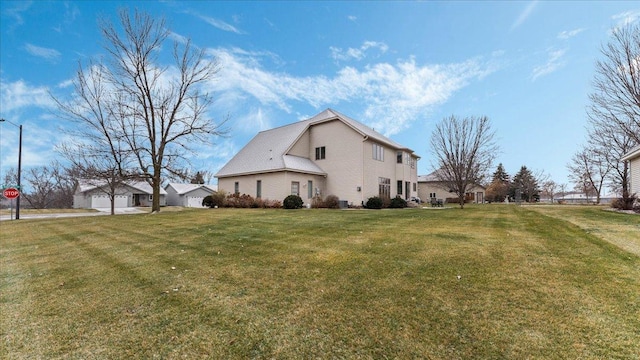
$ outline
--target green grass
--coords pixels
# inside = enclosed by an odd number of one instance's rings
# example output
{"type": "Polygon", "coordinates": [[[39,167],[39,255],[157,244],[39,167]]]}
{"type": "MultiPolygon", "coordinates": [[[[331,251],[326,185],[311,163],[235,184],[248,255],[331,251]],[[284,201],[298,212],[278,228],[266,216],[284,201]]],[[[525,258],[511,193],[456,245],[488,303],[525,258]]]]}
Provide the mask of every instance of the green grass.
{"type": "Polygon", "coordinates": [[[405,358],[463,359],[484,358],[633,359],[640,353],[640,257],[606,241],[597,231],[587,230],[571,221],[588,216],[595,226],[616,223],[640,239],[640,216],[591,213],[570,207],[547,212],[525,207],[495,205],[433,211],[426,209],[369,211],[215,209],[136,215],[1,222],[0,315],[0,357],[17,358],[360,358],[364,359],[405,358]]]}

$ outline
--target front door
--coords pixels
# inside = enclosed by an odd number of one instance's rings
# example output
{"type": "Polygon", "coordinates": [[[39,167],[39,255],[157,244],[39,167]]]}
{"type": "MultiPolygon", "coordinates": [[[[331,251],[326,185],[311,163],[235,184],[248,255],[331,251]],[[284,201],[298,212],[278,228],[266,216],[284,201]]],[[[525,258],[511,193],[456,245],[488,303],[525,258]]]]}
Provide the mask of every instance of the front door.
{"type": "Polygon", "coordinates": [[[482,192],[477,192],[476,197],[476,202],[482,204],[484,203],[484,201],[483,197],[484,193],[482,192]]]}

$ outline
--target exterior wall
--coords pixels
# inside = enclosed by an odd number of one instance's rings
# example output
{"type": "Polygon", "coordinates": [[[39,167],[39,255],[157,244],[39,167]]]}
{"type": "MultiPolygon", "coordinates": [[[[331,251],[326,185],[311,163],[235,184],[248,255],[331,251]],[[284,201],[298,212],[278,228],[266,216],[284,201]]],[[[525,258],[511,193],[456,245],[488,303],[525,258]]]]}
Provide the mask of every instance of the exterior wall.
{"type": "MultiPolygon", "coordinates": [[[[448,198],[458,197],[455,193],[450,193],[448,188],[444,186],[439,182],[418,182],[418,195],[423,202],[429,202],[430,198],[429,193],[435,193],[437,199],[445,200],[448,198]]],[[[466,192],[474,194],[474,203],[484,203],[485,197],[485,189],[479,186],[475,186],[466,192]],[[482,193],[482,200],[477,195],[478,191],[482,193]]]]}
{"type": "Polygon", "coordinates": [[[334,120],[309,127],[309,152],[306,156],[313,161],[327,173],[326,188],[321,194],[323,198],[329,195],[336,195],[340,200],[344,200],[353,205],[360,205],[366,192],[366,185],[363,178],[363,136],[339,120],[334,120]],[[326,158],[321,160],[315,160],[315,148],[323,146],[326,150],[326,158]]]}
{"type": "Polygon", "coordinates": [[[629,161],[630,177],[630,194],[635,194],[640,197],[640,156],[629,161]]]}
{"type": "Polygon", "coordinates": [[[167,205],[172,206],[182,206],[180,196],[174,188],[170,186],[168,186],[164,189],[167,193],[166,197],[166,201],[167,205]]]}
{"type": "Polygon", "coordinates": [[[300,185],[299,190],[300,196],[307,205],[311,200],[308,196],[308,181],[312,181],[313,187],[312,194],[315,194],[315,188],[319,188],[320,192],[323,197],[327,196],[325,178],[321,176],[282,171],[278,172],[252,175],[248,175],[224,178],[219,178],[218,183],[218,189],[227,193],[234,193],[235,182],[239,182],[239,194],[247,194],[253,197],[257,197],[257,181],[261,180],[261,198],[267,200],[274,200],[283,201],[286,196],[291,195],[291,183],[296,180],[300,185]]]}

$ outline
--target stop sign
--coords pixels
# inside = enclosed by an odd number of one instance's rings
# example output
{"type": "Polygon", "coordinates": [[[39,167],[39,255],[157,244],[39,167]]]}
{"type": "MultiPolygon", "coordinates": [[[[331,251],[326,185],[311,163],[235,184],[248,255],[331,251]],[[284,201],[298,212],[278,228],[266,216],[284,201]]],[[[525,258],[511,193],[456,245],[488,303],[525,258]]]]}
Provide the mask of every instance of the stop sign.
{"type": "Polygon", "coordinates": [[[16,188],[8,188],[3,191],[3,196],[8,199],[14,199],[18,197],[19,197],[20,193],[16,188]]]}

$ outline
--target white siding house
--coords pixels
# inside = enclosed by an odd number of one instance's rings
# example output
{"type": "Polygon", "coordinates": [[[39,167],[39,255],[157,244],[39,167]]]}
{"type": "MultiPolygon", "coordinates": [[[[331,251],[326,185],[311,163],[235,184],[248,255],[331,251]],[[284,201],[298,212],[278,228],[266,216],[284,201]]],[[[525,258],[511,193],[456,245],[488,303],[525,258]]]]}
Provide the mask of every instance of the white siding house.
{"type": "MultiPolygon", "coordinates": [[[[100,181],[95,182],[87,180],[81,180],[77,183],[73,198],[73,208],[111,208],[110,192],[107,185],[101,185],[100,181]]],[[[141,181],[129,181],[117,188],[114,193],[114,208],[135,207],[146,207],[152,205],[153,188],[147,182],[141,181]]],[[[166,205],[166,191],[160,188],[160,206],[166,205]]]]}
{"type": "MultiPolygon", "coordinates": [[[[440,180],[438,178],[435,172],[427,175],[420,175],[418,178],[418,192],[420,199],[424,202],[430,202],[430,199],[442,200],[443,204],[449,198],[449,202],[458,203],[457,195],[453,192],[440,180]]],[[[475,184],[467,189],[465,196],[465,201],[472,203],[485,203],[485,187],[479,184],[475,184]]]]}
{"type": "Polygon", "coordinates": [[[629,162],[630,179],[630,183],[629,192],[631,194],[635,194],[640,197],[640,145],[634,148],[629,152],[623,156],[621,160],[629,162]]]}
{"type": "Polygon", "coordinates": [[[308,204],[315,195],[323,197],[334,195],[351,206],[361,206],[369,197],[378,196],[410,198],[417,195],[417,162],[419,158],[414,151],[395,142],[361,123],[331,109],[327,109],[312,118],[259,133],[215,175],[218,179],[218,189],[231,193],[249,194],[253,197],[280,201],[290,194],[297,194],[308,204]]]}
{"type": "Polygon", "coordinates": [[[217,190],[217,185],[192,184],[170,183],[164,187],[167,194],[167,205],[172,206],[195,207],[203,207],[202,203],[204,198],[217,190]]]}

